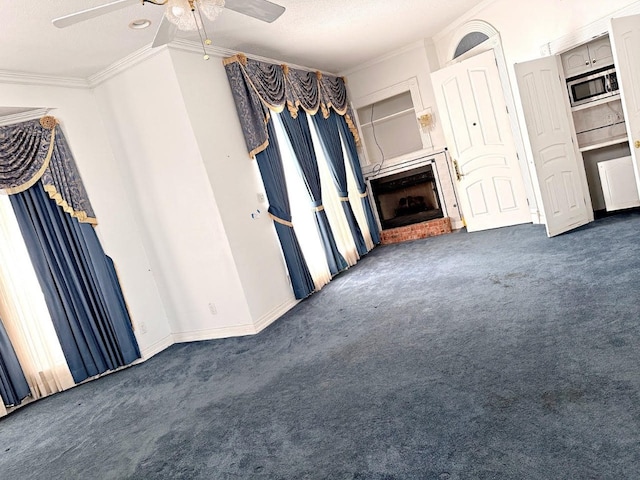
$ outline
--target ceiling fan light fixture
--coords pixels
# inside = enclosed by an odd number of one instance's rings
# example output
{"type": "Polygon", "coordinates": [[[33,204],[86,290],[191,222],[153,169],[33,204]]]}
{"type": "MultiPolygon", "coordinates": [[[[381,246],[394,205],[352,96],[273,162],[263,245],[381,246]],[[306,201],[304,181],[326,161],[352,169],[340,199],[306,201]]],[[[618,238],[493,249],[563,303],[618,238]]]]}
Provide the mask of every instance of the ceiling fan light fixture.
{"type": "Polygon", "coordinates": [[[180,30],[185,31],[193,31],[202,29],[201,21],[202,14],[210,20],[215,20],[222,10],[224,6],[224,0],[169,0],[165,12],[166,18],[180,30]]]}

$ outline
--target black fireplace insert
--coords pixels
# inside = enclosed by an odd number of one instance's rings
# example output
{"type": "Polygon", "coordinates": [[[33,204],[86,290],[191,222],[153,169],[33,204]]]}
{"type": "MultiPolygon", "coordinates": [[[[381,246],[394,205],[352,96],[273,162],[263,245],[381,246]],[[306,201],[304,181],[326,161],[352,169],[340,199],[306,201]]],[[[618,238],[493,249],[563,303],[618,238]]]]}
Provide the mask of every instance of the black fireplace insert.
{"type": "Polygon", "coordinates": [[[371,187],[382,229],[387,229],[399,227],[443,217],[443,212],[440,204],[434,172],[431,163],[417,168],[371,180],[371,187]]]}

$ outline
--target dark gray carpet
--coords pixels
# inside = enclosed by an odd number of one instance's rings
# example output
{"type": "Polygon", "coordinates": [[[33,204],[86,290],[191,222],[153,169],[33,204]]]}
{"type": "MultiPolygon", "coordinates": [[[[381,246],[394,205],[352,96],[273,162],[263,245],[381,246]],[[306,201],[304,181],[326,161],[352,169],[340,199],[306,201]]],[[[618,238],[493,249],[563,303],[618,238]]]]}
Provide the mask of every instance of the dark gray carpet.
{"type": "Polygon", "coordinates": [[[526,225],[470,234],[463,232],[397,245],[380,247],[257,336],[175,345],[147,362],[27,406],[0,421],[0,478],[124,479],[640,479],[640,213],[627,213],[602,219],[572,233],[548,240],[542,226],[526,225]]]}

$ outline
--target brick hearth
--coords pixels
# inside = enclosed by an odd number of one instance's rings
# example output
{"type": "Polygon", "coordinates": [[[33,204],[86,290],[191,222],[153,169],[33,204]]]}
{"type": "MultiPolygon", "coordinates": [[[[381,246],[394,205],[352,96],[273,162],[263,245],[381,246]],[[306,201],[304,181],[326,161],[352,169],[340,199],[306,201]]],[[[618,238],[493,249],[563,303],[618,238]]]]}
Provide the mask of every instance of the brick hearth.
{"type": "Polygon", "coordinates": [[[381,235],[381,244],[390,244],[419,239],[435,236],[452,232],[450,219],[447,217],[409,225],[391,229],[382,230],[381,235]]]}

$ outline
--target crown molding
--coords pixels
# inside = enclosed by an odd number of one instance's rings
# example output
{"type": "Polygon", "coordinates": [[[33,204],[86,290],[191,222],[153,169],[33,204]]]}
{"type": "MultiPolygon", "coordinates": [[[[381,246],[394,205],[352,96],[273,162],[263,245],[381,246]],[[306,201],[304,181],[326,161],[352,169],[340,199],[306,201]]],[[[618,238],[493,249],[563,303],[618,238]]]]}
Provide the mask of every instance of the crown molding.
{"type": "MultiPolygon", "coordinates": [[[[182,39],[175,39],[167,45],[170,49],[195,53],[204,54],[201,43],[182,39]]],[[[206,47],[206,52],[208,55],[222,58],[234,55],[238,52],[222,47],[212,45],[206,47]]]]}
{"type": "Polygon", "coordinates": [[[89,83],[85,79],[74,77],[66,77],[43,75],[24,72],[20,72],[0,70],[0,83],[11,83],[23,85],[30,85],[51,86],[73,88],[81,88],[85,89],[90,87],[89,83]]]}
{"type": "Polygon", "coordinates": [[[94,88],[107,80],[148,59],[166,50],[167,46],[152,48],[150,44],[135,51],[110,65],[106,68],[87,78],[87,82],[90,88],[94,88]]]}
{"type": "MultiPolygon", "coordinates": [[[[104,69],[86,78],[52,76],[0,70],[0,83],[12,83],[26,85],[39,85],[89,89],[94,88],[111,78],[144,61],[168,49],[203,54],[201,43],[180,39],[176,39],[170,43],[161,47],[151,48],[150,44],[143,47],[115,62],[104,69]]],[[[292,68],[310,71],[319,71],[324,74],[334,76],[334,73],[295,64],[253,54],[245,53],[248,58],[263,62],[280,64],[285,63],[292,68]]],[[[206,53],[212,56],[223,58],[235,55],[238,51],[216,46],[207,46],[206,53]]]]}
{"type": "Polygon", "coordinates": [[[50,109],[46,108],[35,108],[28,111],[15,114],[8,115],[0,117],[0,126],[6,126],[40,118],[44,116],[48,113],[50,109]]]}
{"type": "Polygon", "coordinates": [[[419,40],[409,44],[380,56],[376,57],[356,66],[340,72],[339,76],[348,76],[356,72],[373,66],[408,52],[419,49],[425,49],[425,45],[424,40],[419,40]]]}
{"type": "MultiPolygon", "coordinates": [[[[207,54],[221,58],[226,58],[237,54],[242,53],[248,58],[259,61],[275,64],[285,64],[290,67],[296,69],[315,72],[318,71],[324,74],[332,76],[338,76],[334,73],[315,68],[295,64],[279,59],[275,59],[245,52],[238,52],[239,51],[216,46],[207,46],[206,49],[207,54]]],[[[202,54],[204,54],[201,43],[180,39],[176,39],[167,46],[172,49],[202,54]]]]}

